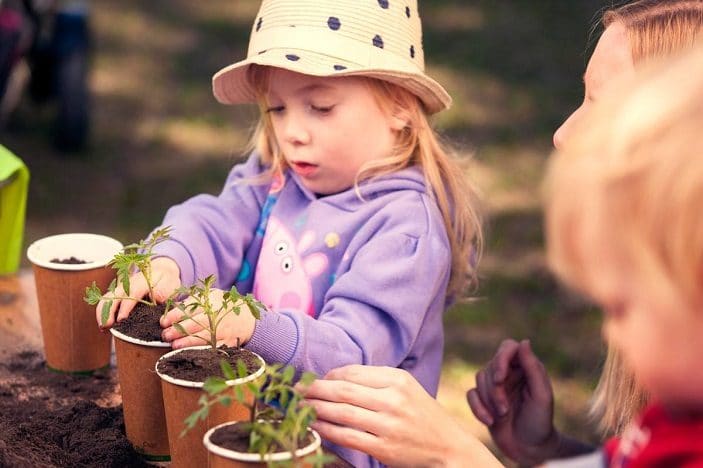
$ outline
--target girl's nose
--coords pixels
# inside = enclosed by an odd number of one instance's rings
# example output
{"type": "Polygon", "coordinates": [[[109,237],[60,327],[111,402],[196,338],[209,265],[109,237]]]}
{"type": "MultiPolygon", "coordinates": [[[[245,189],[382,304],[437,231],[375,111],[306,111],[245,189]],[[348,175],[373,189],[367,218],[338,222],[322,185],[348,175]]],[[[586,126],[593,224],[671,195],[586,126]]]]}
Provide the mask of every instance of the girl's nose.
{"type": "Polygon", "coordinates": [[[308,144],[311,138],[310,133],[305,126],[301,119],[291,116],[286,119],[284,126],[284,140],[290,144],[299,145],[308,144]]]}

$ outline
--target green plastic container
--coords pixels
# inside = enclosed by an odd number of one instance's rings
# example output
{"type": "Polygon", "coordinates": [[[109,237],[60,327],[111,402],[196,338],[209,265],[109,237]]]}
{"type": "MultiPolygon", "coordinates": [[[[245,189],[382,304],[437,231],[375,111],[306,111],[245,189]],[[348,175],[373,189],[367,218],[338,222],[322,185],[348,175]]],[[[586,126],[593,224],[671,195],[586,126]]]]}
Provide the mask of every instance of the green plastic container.
{"type": "Polygon", "coordinates": [[[0,275],[15,273],[19,266],[22,248],[29,177],[29,171],[23,162],[5,147],[0,144],[0,275]]]}

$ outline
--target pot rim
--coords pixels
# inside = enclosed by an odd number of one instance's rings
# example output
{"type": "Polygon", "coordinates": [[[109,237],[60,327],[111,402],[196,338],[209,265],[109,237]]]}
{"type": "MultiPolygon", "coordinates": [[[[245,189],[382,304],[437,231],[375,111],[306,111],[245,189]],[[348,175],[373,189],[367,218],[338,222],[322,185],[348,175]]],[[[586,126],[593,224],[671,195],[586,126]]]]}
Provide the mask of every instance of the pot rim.
{"type": "MultiPolygon", "coordinates": [[[[193,346],[177,349],[164,354],[156,362],[154,367],[156,372],[162,380],[178,386],[193,388],[201,388],[204,386],[204,382],[196,382],[175,378],[163,373],[158,370],[158,366],[160,361],[185,350],[198,349],[207,349],[211,347],[208,345],[202,345],[198,346],[193,346]]],[[[226,381],[227,385],[231,386],[240,385],[254,380],[263,375],[266,365],[264,359],[258,354],[252,351],[247,350],[256,356],[259,360],[261,365],[257,371],[246,377],[226,381]]]]}
{"type": "MultiPolygon", "coordinates": [[[[276,452],[263,455],[256,453],[241,452],[224,448],[210,441],[210,436],[219,428],[228,425],[235,425],[243,421],[229,421],[217,425],[209,429],[203,436],[203,443],[207,450],[222,457],[239,461],[250,462],[276,462],[285,461],[290,459],[290,452],[276,452]]],[[[313,429],[307,429],[312,433],[314,440],[310,444],[295,451],[296,458],[307,456],[317,450],[321,445],[321,436],[313,429]]]]}
{"type": "Polygon", "coordinates": [[[109,330],[114,337],[123,341],[138,345],[150,347],[155,347],[170,348],[172,343],[160,341],[147,341],[135,338],[127,335],[111,327],[109,330]]]}
{"type": "Polygon", "coordinates": [[[32,264],[49,269],[63,271],[84,271],[106,266],[113,258],[115,254],[124,248],[123,244],[114,238],[105,235],[90,233],[65,233],[43,237],[33,242],[27,249],[26,254],[28,259],[32,264]],[[73,264],[54,263],[49,260],[58,255],[67,255],[80,256],[80,249],[85,247],[85,242],[92,242],[95,258],[82,264],[73,264]],[[55,252],[69,246],[73,240],[78,245],[71,251],[61,254],[55,252]]]}

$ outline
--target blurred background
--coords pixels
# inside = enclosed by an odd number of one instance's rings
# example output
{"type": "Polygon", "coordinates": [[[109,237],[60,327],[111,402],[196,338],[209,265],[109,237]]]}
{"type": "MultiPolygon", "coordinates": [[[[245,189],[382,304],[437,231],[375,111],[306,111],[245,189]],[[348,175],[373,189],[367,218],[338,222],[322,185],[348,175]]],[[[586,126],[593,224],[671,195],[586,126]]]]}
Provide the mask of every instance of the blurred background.
{"type": "MultiPolygon", "coordinates": [[[[488,435],[472,417],[463,394],[474,382],[474,374],[493,354],[503,338],[528,338],[554,378],[559,426],[582,438],[595,439],[596,432],[586,416],[589,396],[597,380],[602,353],[599,311],[560,289],[544,267],[540,186],[544,166],[551,150],[551,134],[583,98],[582,74],[600,30],[597,26],[601,10],[614,2],[593,0],[420,0],[428,72],[447,88],[454,98],[454,107],[435,118],[436,127],[469,163],[467,174],[481,189],[485,202],[487,247],[480,271],[481,283],[475,297],[452,308],[446,316],[446,354],[439,399],[459,420],[486,441],[488,435]]],[[[92,232],[110,235],[126,243],[141,239],[158,223],[169,206],[200,192],[218,193],[229,168],[240,159],[258,111],[252,106],[227,107],[218,104],[211,95],[210,78],[219,68],[244,57],[251,25],[258,9],[259,0],[135,0],[123,1],[93,0],[82,5],[91,32],[86,75],[88,107],[85,144],[68,151],[56,144],[57,102],[38,102],[25,90],[6,117],[0,133],[0,142],[23,159],[31,172],[24,246],[43,236],[63,232],[92,232]]]]}

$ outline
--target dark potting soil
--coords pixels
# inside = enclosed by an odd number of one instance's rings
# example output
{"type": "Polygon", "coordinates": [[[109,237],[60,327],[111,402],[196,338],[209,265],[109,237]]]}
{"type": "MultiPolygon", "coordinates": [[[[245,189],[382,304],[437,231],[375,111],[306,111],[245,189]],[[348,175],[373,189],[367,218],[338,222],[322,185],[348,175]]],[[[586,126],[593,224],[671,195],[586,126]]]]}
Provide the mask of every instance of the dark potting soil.
{"type": "Polygon", "coordinates": [[[165,304],[159,304],[152,306],[138,302],[137,304],[126,319],[116,323],[112,328],[130,337],[146,341],[161,341],[161,335],[162,329],[159,322],[160,317],[164,314],[165,304]]]}
{"type": "Polygon", "coordinates": [[[233,348],[221,346],[216,353],[211,349],[188,349],[158,361],[158,371],[174,378],[195,382],[203,382],[212,376],[224,377],[220,364],[221,359],[227,361],[236,372],[238,359],[244,362],[249,374],[254,374],[261,366],[261,362],[255,354],[243,348],[233,348]]]}
{"type": "MultiPolygon", "coordinates": [[[[227,449],[244,453],[248,452],[250,432],[247,422],[243,424],[232,424],[220,427],[214,431],[210,437],[211,442],[219,446],[227,449]]],[[[309,433],[299,443],[299,447],[304,447],[314,441],[314,437],[309,433]]],[[[279,452],[286,450],[275,442],[273,444],[273,452],[279,452]]]]}
{"type": "MultiPolygon", "coordinates": [[[[233,424],[220,427],[214,431],[210,438],[211,442],[221,447],[231,450],[243,453],[248,453],[249,437],[250,432],[245,424],[233,424]]],[[[353,468],[353,465],[331,453],[327,452],[328,455],[332,455],[335,459],[325,464],[325,468],[353,468]]],[[[308,434],[304,439],[300,441],[299,446],[304,447],[314,441],[312,434],[308,434]]],[[[273,451],[286,451],[280,447],[273,451]]]]}
{"type": "Polygon", "coordinates": [[[36,467],[134,467],[139,468],[148,466],[133,449],[126,437],[116,374],[113,369],[98,370],[90,376],[80,376],[56,373],[47,369],[42,355],[35,351],[24,351],[13,354],[3,353],[0,362],[0,466],[13,468],[36,467]]]}
{"type": "Polygon", "coordinates": [[[73,256],[69,257],[71,258],[64,259],[60,259],[56,258],[50,260],[50,263],[65,264],[84,264],[88,262],[77,258],[73,256]]]}

